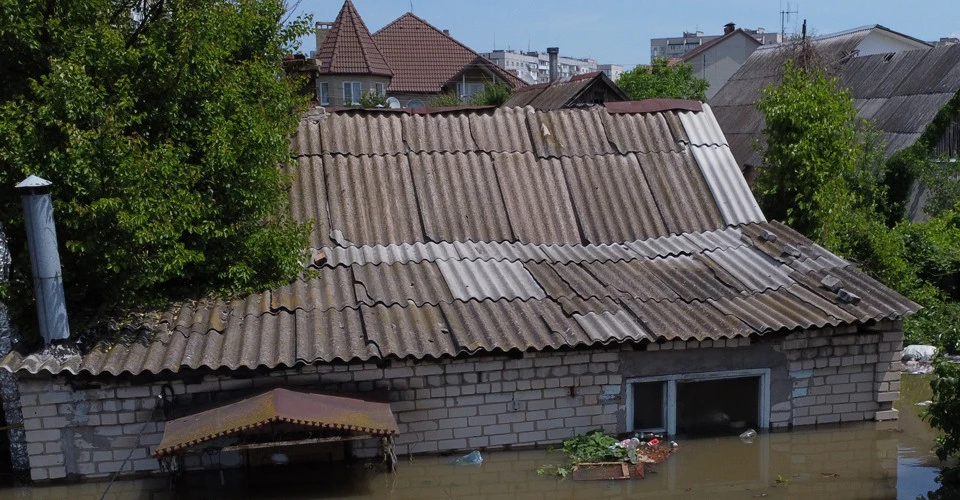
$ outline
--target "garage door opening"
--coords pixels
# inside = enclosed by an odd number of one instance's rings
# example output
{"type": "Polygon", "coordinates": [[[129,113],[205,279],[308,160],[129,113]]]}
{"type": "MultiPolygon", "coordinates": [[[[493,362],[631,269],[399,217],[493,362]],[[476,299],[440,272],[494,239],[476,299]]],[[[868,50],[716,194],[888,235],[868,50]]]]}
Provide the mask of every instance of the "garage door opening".
{"type": "Polygon", "coordinates": [[[677,409],[677,434],[691,436],[718,435],[741,432],[747,428],[760,428],[759,406],[760,376],[699,381],[678,381],[676,401],[677,409]]]}
{"type": "Polygon", "coordinates": [[[769,369],[751,369],[726,372],[718,372],[647,377],[627,380],[627,432],[660,432],[672,435],[696,436],[739,433],[748,428],[760,430],[769,427],[769,369]]]}

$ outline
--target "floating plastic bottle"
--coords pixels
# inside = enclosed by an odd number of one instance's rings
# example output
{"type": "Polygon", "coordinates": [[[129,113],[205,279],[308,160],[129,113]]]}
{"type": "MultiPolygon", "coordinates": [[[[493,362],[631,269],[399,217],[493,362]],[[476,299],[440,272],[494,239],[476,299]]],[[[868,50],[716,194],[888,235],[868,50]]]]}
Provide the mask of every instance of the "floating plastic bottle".
{"type": "Polygon", "coordinates": [[[470,453],[461,457],[459,457],[451,461],[451,464],[458,465],[477,465],[482,464],[483,460],[482,456],[478,450],[475,450],[470,453]]]}

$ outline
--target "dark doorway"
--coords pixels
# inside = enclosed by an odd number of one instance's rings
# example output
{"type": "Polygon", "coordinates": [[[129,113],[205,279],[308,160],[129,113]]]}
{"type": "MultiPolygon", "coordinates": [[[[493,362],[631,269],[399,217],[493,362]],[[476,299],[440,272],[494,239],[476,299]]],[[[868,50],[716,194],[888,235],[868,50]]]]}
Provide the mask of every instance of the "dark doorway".
{"type": "Polygon", "coordinates": [[[759,425],[760,385],[760,377],[747,377],[705,380],[678,381],[676,385],[676,407],[677,433],[681,435],[694,436],[739,433],[748,428],[758,429],[759,425]]]}

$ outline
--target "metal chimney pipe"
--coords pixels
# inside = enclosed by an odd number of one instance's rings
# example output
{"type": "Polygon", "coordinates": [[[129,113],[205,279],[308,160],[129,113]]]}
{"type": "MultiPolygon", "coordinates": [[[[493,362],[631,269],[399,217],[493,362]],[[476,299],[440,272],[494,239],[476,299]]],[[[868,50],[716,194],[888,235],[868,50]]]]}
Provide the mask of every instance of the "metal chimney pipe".
{"type": "Polygon", "coordinates": [[[558,59],[559,47],[548,47],[547,51],[549,58],[549,82],[551,83],[555,82],[558,78],[558,59]]]}
{"type": "Polygon", "coordinates": [[[36,176],[32,175],[15,186],[21,192],[32,271],[37,311],[41,335],[46,343],[69,338],[69,329],[63,289],[62,275],[50,193],[51,182],[36,176]]]}

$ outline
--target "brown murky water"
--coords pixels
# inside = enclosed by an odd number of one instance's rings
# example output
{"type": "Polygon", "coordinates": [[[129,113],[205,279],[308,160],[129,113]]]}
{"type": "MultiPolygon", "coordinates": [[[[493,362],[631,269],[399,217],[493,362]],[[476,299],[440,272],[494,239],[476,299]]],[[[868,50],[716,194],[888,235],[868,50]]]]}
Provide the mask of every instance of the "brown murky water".
{"type": "MultiPolygon", "coordinates": [[[[396,476],[359,466],[345,467],[332,473],[317,470],[265,477],[243,477],[239,471],[226,471],[223,480],[228,487],[221,487],[218,473],[195,478],[187,496],[195,498],[394,498],[398,499],[473,498],[563,499],[586,498],[667,498],[674,497],[724,499],[914,499],[936,489],[937,460],[930,450],[935,434],[919,417],[920,408],[915,403],[929,399],[929,377],[903,376],[900,422],[892,426],[868,423],[761,435],[751,444],[742,443],[736,436],[683,441],[678,453],[662,465],[648,469],[646,479],[637,481],[577,481],[537,475],[536,469],[544,464],[561,462],[562,455],[541,450],[485,453],[483,465],[467,466],[450,465],[450,457],[404,459],[396,476]]],[[[0,490],[0,499],[100,498],[106,488],[105,482],[54,487],[25,487],[0,490]]],[[[111,486],[106,498],[125,499],[171,499],[164,478],[118,481],[111,486]]]]}

